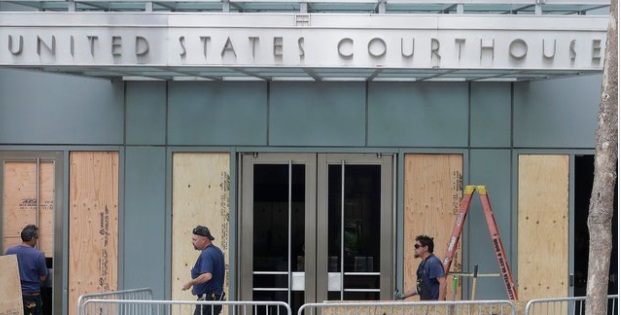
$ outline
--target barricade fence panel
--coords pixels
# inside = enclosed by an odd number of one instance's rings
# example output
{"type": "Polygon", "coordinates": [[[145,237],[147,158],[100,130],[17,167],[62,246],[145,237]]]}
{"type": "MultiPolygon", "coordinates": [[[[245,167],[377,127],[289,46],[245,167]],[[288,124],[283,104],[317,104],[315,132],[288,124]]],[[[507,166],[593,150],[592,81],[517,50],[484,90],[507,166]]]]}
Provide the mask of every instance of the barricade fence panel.
{"type": "Polygon", "coordinates": [[[136,300],[90,299],[82,304],[78,314],[83,315],[153,315],[194,314],[197,307],[201,307],[207,315],[210,309],[214,315],[216,310],[223,309],[222,315],[226,310],[229,315],[292,315],[291,309],[286,303],[278,301],[181,301],[159,300],[136,300]]]}
{"type": "MultiPolygon", "coordinates": [[[[526,304],[525,315],[584,315],[586,307],[586,297],[580,297],[554,298],[536,299],[531,300],[526,304]]],[[[618,314],[618,295],[607,295],[608,303],[608,307],[607,314],[609,315],[618,314]]]]}
{"type": "Polygon", "coordinates": [[[153,294],[152,289],[148,288],[140,288],[138,289],[132,289],[126,290],[105,292],[101,292],[86,294],[81,295],[78,299],[78,314],[80,314],[80,310],[85,302],[93,299],[97,299],[104,300],[102,299],[121,300],[152,300],[153,294]]]}
{"type": "Polygon", "coordinates": [[[490,301],[475,301],[411,302],[339,302],[311,303],[303,305],[298,312],[298,315],[485,315],[516,315],[517,311],[516,305],[510,301],[488,300],[490,301]]]}

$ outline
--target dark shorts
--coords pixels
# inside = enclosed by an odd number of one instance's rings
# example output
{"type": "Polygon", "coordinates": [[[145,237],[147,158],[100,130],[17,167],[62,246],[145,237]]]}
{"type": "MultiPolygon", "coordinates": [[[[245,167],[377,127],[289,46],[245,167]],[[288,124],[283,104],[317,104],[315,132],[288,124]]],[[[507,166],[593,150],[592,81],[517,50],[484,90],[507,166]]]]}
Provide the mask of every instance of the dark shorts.
{"type": "Polygon", "coordinates": [[[41,315],[42,313],[42,299],[40,295],[39,294],[35,295],[28,295],[25,293],[22,297],[23,302],[24,314],[27,315],[41,315]]]}
{"type": "MultiPolygon", "coordinates": [[[[197,305],[193,315],[219,315],[222,309],[222,305],[197,305]]],[[[212,293],[207,293],[198,297],[198,301],[221,301],[225,300],[225,293],[220,294],[212,293]]]]}

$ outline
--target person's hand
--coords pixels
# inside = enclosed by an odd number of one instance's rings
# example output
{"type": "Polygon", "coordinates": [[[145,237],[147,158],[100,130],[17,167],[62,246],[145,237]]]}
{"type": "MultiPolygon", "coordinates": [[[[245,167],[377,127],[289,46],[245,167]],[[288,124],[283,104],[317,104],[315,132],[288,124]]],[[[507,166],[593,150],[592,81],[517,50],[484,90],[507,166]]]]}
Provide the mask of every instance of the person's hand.
{"type": "Polygon", "coordinates": [[[192,284],[191,286],[191,282],[187,282],[189,283],[184,284],[182,288],[182,291],[185,291],[189,289],[190,287],[191,289],[192,284]]]}
{"type": "Polygon", "coordinates": [[[406,298],[405,294],[401,293],[396,293],[395,295],[395,299],[398,300],[404,300],[406,298]]]}

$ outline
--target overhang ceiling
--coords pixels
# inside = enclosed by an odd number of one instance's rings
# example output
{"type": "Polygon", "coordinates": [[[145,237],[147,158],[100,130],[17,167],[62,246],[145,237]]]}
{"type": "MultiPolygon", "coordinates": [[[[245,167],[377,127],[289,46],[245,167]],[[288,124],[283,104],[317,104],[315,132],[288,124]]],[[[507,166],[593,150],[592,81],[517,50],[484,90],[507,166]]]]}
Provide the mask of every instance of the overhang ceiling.
{"type": "Polygon", "coordinates": [[[596,10],[609,8],[610,2],[603,0],[199,0],[165,0],[157,1],[135,0],[70,0],[0,0],[0,3],[7,3],[43,11],[114,11],[118,12],[137,11],[188,12],[293,12],[316,13],[344,12],[361,13],[427,13],[448,14],[452,13],[477,14],[483,13],[508,14],[588,14],[596,10]]]}
{"type": "Polygon", "coordinates": [[[360,69],[338,68],[293,68],[271,67],[150,67],[124,66],[96,67],[91,68],[87,66],[73,67],[10,67],[17,69],[26,69],[40,71],[110,79],[121,79],[127,81],[268,81],[339,81],[406,82],[429,81],[462,82],[466,81],[487,82],[512,82],[541,80],[597,74],[602,71],[581,71],[521,70],[517,71],[507,70],[460,70],[396,69],[360,69]]]}

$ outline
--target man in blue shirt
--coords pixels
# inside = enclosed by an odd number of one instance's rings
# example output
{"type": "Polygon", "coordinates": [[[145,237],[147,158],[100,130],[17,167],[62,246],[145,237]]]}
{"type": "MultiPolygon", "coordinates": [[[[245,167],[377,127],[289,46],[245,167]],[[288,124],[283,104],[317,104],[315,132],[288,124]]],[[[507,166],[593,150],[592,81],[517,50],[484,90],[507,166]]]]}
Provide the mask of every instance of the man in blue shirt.
{"type": "MultiPolygon", "coordinates": [[[[224,255],[220,248],[216,247],[212,242],[215,238],[211,234],[207,227],[200,225],[193,229],[192,243],[195,249],[201,252],[194,266],[191,271],[191,280],[182,287],[184,291],[192,288],[192,294],[197,296],[199,301],[205,300],[210,301],[217,301],[224,300],[225,296],[223,289],[225,269],[224,255]]],[[[219,315],[222,309],[222,305],[197,305],[194,315],[219,315]]]]}
{"type": "Polygon", "coordinates": [[[39,237],[38,227],[34,225],[28,225],[22,229],[21,235],[22,244],[11,247],[5,252],[5,255],[16,255],[17,257],[21,285],[24,313],[27,315],[40,315],[42,311],[41,287],[41,283],[47,279],[48,271],[45,261],[45,257],[42,251],[35,248],[39,237]]]}
{"type": "Polygon", "coordinates": [[[446,286],[446,279],[442,262],[433,254],[434,246],[433,238],[426,235],[420,235],[416,237],[415,250],[415,257],[423,259],[417,270],[417,285],[402,295],[397,298],[404,299],[418,294],[422,300],[442,301],[445,300],[446,286]]]}

